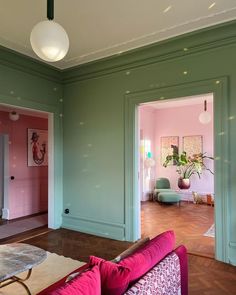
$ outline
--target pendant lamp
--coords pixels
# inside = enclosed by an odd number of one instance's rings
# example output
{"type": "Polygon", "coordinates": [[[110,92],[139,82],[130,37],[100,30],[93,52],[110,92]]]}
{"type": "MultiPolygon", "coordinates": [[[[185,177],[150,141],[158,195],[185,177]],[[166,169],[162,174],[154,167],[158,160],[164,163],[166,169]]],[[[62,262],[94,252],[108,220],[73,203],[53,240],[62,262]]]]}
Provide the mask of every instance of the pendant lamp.
{"type": "Polygon", "coordinates": [[[47,0],[47,16],[48,20],[40,22],[34,26],[30,36],[30,40],[32,48],[36,55],[42,59],[48,62],[55,62],[60,60],[64,58],[68,51],[69,47],[69,39],[67,34],[63,27],[59,24],[53,21],[54,17],[54,0],[47,0]]]}
{"type": "Polygon", "coordinates": [[[13,111],[9,113],[9,119],[13,121],[17,121],[19,118],[19,114],[17,112],[13,111]]]}
{"type": "Polygon", "coordinates": [[[208,124],[211,120],[211,115],[208,111],[207,113],[207,102],[205,99],[204,104],[204,111],[200,113],[199,118],[200,123],[204,124],[208,124]]]}

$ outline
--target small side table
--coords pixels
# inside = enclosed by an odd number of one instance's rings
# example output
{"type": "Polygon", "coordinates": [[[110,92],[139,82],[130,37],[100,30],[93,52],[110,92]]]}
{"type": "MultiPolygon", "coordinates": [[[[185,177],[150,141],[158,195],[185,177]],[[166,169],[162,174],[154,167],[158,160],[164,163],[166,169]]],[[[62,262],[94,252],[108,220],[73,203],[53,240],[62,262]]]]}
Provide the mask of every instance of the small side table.
{"type": "Polygon", "coordinates": [[[30,290],[24,282],[30,277],[32,272],[32,268],[42,262],[46,259],[47,255],[46,251],[37,247],[26,244],[20,243],[14,243],[10,244],[0,245],[0,288],[2,288],[13,283],[18,283],[22,285],[26,291],[26,294],[31,295],[30,290]],[[24,279],[17,277],[16,275],[24,271],[28,271],[28,273],[24,279]]]}

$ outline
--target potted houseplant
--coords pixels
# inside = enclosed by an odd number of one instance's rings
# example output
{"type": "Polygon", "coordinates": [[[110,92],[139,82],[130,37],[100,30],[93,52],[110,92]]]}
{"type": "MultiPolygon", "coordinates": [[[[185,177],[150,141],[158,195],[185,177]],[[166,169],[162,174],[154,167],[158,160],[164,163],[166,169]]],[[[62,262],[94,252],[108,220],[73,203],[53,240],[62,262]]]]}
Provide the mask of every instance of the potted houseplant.
{"type": "Polygon", "coordinates": [[[207,170],[211,173],[213,174],[213,172],[208,168],[207,168],[204,162],[205,159],[209,159],[213,160],[215,158],[207,156],[206,153],[203,153],[195,154],[191,156],[187,156],[186,152],[184,150],[181,154],[175,153],[172,154],[167,156],[163,166],[166,167],[172,162],[177,166],[176,170],[179,175],[178,183],[178,187],[181,189],[188,189],[190,186],[190,177],[195,174],[196,174],[200,177],[203,170],[207,170]]]}

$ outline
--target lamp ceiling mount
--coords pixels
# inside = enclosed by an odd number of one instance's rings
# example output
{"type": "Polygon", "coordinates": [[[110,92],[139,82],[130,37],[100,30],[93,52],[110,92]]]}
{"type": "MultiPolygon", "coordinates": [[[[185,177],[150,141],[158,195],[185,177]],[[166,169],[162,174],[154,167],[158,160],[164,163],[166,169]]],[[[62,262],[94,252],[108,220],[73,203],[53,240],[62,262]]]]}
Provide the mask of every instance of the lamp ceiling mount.
{"type": "Polygon", "coordinates": [[[53,20],[54,18],[54,0],[47,0],[47,16],[48,20],[53,20]]]}

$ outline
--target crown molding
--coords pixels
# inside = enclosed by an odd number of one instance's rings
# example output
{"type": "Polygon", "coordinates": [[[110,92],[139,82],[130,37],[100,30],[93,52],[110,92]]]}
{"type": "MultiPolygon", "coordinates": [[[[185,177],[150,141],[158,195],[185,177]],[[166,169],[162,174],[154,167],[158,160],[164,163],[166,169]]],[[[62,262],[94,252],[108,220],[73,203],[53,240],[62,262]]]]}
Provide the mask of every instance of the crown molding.
{"type": "Polygon", "coordinates": [[[181,58],[187,55],[198,54],[204,51],[211,50],[215,50],[221,47],[236,44],[236,20],[188,33],[139,48],[98,60],[62,70],[14,51],[1,46],[0,47],[0,64],[30,74],[59,83],[63,83],[65,84],[106,75],[120,71],[131,70],[141,66],[146,66],[146,65],[178,58],[181,58]]]}
{"type": "Polygon", "coordinates": [[[4,47],[0,46],[0,65],[3,65],[11,68],[17,70],[33,75],[38,76],[45,79],[50,80],[54,82],[61,83],[62,81],[62,71],[58,69],[44,63],[36,60],[30,57],[24,55],[15,51],[8,49],[4,47]]]}
{"type": "Polygon", "coordinates": [[[62,70],[62,80],[64,84],[71,83],[82,80],[89,79],[121,71],[131,70],[141,66],[146,66],[146,65],[178,58],[181,58],[187,55],[196,54],[209,50],[215,50],[221,47],[236,44],[236,20],[213,26],[175,37],[133,50],[128,51],[121,54],[102,59],[74,67],[62,70]]]}

